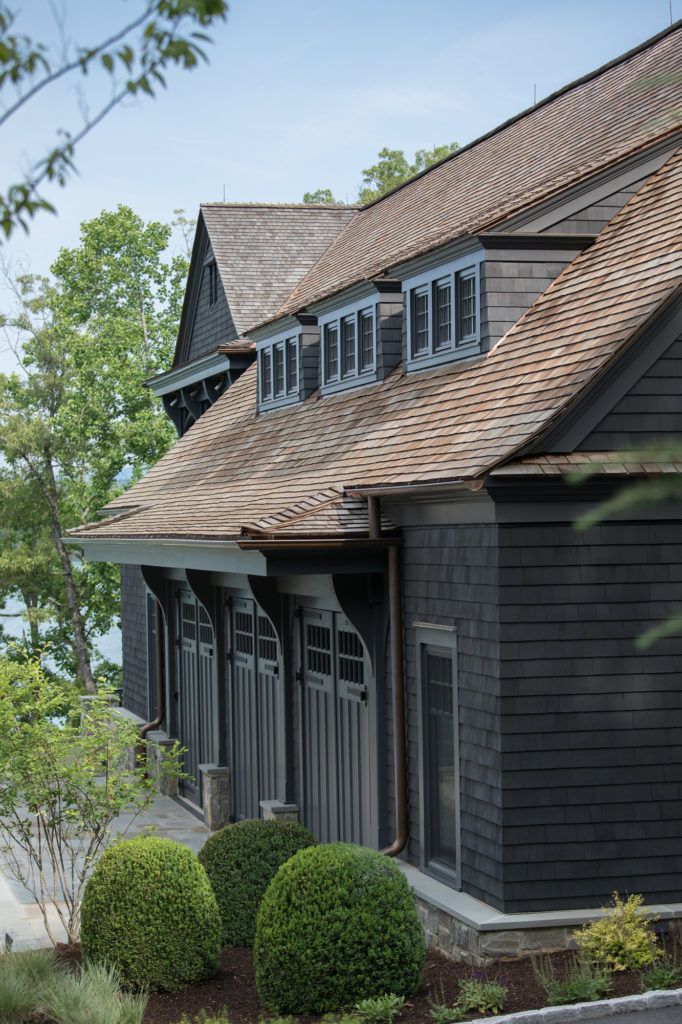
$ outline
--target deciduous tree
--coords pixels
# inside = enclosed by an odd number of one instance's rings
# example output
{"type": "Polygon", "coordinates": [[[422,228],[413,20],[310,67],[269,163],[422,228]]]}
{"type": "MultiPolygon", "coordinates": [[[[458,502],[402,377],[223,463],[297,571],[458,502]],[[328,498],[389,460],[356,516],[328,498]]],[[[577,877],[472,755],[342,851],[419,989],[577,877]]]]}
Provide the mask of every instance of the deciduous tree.
{"type": "MultiPolygon", "coordinates": [[[[172,428],[143,381],[169,366],[178,324],[187,265],[185,258],[167,253],[172,226],[143,221],[125,206],[82,224],[80,245],[62,250],[52,266],[53,280],[21,275],[13,280],[16,308],[5,320],[5,328],[18,356],[20,372],[0,376],[0,451],[7,465],[7,501],[20,500],[22,488],[31,488],[41,511],[59,572],[62,603],[55,603],[51,653],[75,674],[88,692],[95,691],[91,656],[94,639],[111,628],[118,606],[118,573],[113,565],[83,562],[63,538],[69,528],[96,517],[104,504],[164,453],[172,439],[172,428]]],[[[0,550],[9,554],[18,537],[0,532],[0,550]]]]}

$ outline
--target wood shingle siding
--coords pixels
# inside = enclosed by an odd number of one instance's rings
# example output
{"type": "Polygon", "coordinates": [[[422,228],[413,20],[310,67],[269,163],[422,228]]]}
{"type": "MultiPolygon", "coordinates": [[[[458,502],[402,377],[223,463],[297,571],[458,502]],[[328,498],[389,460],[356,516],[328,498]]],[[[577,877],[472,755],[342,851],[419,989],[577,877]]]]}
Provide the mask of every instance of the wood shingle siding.
{"type": "Polygon", "coordinates": [[[122,640],[123,706],[132,711],[146,721],[148,712],[148,695],[147,612],[147,590],[139,566],[121,565],[121,626],[122,640]]]}
{"type": "Polygon", "coordinates": [[[587,233],[598,234],[603,228],[608,223],[642,186],[646,179],[642,179],[636,183],[586,207],[582,210],[557,222],[549,228],[552,232],[571,233],[587,233]]]}
{"type": "Polygon", "coordinates": [[[682,662],[682,637],[671,638],[641,652],[634,647],[637,636],[679,607],[682,578],[682,538],[678,522],[610,522],[578,534],[571,523],[499,526],[500,634],[505,911],[516,912],[595,905],[610,889],[641,892],[653,903],[679,899],[682,790],[680,666],[682,662]]]}
{"type": "MultiPolygon", "coordinates": [[[[201,277],[196,312],[189,345],[186,352],[185,362],[190,362],[208,354],[216,349],[216,338],[226,342],[235,340],[238,336],[222,284],[218,286],[217,302],[210,304],[208,267],[205,261],[200,269],[201,277]]],[[[206,260],[214,258],[209,244],[206,260]]]]}
{"type": "Polygon", "coordinates": [[[660,441],[667,436],[682,436],[682,338],[678,338],[630,390],[628,394],[609,412],[598,426],[579,446],[579,450],[590,451],[614,451],[632,449],[636,450],[660,441]]]}
{"type": "Polygon", "coordinates": [[[409,527],[404,530],[403,559],[403,611],[406,630],[405,650],[408,697],[408,739],[410,810],[410,841],[408,851],[411,861],[420,863],[420,839],[419,780],[421,771],[418,728],[417,648],[414,621],[457,626],[460,741],[462,856],[462,884],[466,892],[499,908],[503,903],[501,742],[499,712],[499,687],[497,527],[493,525],[475,526],[409,527]]]}

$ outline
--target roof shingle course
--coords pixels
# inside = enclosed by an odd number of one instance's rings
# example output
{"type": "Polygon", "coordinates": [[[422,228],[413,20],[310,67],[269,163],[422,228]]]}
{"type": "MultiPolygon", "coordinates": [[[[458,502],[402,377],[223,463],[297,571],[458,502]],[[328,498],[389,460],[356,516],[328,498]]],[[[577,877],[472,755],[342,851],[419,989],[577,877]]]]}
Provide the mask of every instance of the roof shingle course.
{"type": "Polygon", "coordinates": [[[286,296],[356,212],[356,207],[298,204],[204,203],[200,208],[237,333],[241,335],[260,320],[272,315],[286,296]]]}
{"type": "Polygon", "coordinates": [[[376,277],[392,267],[465,234],[475,234],[490,228],[522,209],[556,193],[570,185],[680,129],[682,125],[682,22],[673,29],[525,112],[359,212],[296,285],[270,319],[294,312],[360,281],[376,277]]]}
{"type": "Polygon", "coordinates": [[[138,504],[138,511],[73,531],[93,537],[175,537],[237,538],[245,525],[275,517],[320,490],[480,478],[538,436],[617,357],[682,286],[682,148],[622,209],[590,248],[576,258],[484,358],[407,375],[400,366],[382,383],[323,398],[316,394],[302,404],[256,415],[256,366],[250,368],[135,487],[112,503],[112,510],[138,504]]]}

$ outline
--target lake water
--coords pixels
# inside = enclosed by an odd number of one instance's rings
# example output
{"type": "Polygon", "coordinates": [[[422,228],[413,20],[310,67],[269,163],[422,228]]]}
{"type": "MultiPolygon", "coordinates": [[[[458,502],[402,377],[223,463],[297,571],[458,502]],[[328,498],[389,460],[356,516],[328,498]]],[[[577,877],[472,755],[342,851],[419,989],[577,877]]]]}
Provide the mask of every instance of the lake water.
{"type": "MultiPolygon", "coordinates": [[[[101,656],[119,665],[121,664],[121,633],[119,627],[115,627],[99,639],[95,646],[101,656]]],[[[8,635],[18,638],[27,630],[27,624],[20,618],[5,618],[0,616],[0,622],[8,635]]],[[[7,613],[15,613],[21,611],[22,607],[19,602],[9,601],[2,610],[7,613]]]]}

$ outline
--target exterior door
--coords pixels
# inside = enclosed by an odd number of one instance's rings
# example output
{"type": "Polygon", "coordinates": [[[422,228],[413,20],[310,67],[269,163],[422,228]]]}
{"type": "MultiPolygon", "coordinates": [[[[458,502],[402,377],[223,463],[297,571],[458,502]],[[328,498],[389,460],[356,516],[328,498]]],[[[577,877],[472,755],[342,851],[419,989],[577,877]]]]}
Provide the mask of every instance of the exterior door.
{"type": "Polygon", "coordinates": [[[358,634],[344,617],[335,613],[305,609],[301,612],[302,688],[302,740],[304,821],[316,837],[325,842],[343,841],[369,845],[371,841],[371,790],[373,778],[369,707],[371,693],[370,666],[358,634]]]}
{"type": "Polygon", "coordinates": [[[208,615],[189,591],[181,591],[177,598],[177,631],[176,720],[177,735],[182,746],[187,748],[184,758],[184,769],[189,777],[181,781],[180,788],[182,794],[197,804],[201,804],[201,782],[199,765],[213,760],[214,751],[213,734],[213,699],[214,646],[213,630],[208,615]]]}
{"type": "Polygon", "coordinates": [[[259,818],[261,800],[277,798],[277,770],[281,728],[278,714],[280,649],[275,631],[269,620],[258,608],[253,600],[231,598],[228,602],[228,674],[230,717],[230,753],[233,807],[233,819],[259,818]]]}

